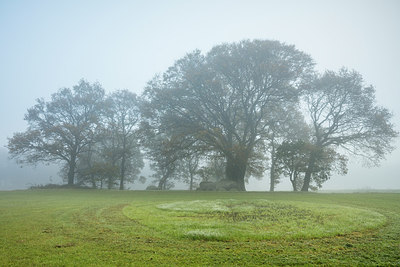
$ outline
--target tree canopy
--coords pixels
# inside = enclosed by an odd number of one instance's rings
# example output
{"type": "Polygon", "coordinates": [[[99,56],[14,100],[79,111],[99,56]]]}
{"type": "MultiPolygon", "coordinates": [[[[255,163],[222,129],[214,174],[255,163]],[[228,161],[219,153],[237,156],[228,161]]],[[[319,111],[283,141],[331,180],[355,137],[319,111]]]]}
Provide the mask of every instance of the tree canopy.
{"type": "Polygon", "coordinates": [[[25,132],[15,134],[9,139],[8,146],[10,155],[14,158],[18,158],[21,163],[35,164],[39,162],[61,161],[66,163],[68,167],[68,184],[74,184],[77,158],[81,154],[85,152],[93,141],[94,132],[99,122],[99,115],[101,112],[103,100],[105,93],[103,88],[98,83],[90,84],[82,79],[78,84],[71,89],[67,88],[63,88],[52,95],[51,100],[47,102],[43,99],[38,99],[37,104],[28,110],[25,119],[28,123],[29,127],[25,132]]]}
{"type": "Polygon", "coordinates": [[[208,180],[229,180],[220,182],[244,191],[246,179],[251,176],[261,177],[269,167],[271,192],[283,175],[289,178],[295,191],[319,188],[334,172],[346,174],[348,156],[360,156],[370,165],[378,165],[393,149],[392,142],[399,135],[391,121],[393,115],[386,109],[376,104],[374,86],[366,86],[360,73],[343,68],[336,72],[330,71],[320,74],[315,71],[312,58],[294,47],[277,41],[261,40],[245,40],[237,43],[223,44],[214,47],[207,53],[196,50],[179,59],[161,75],[157,75],[148,83],[140,97],[126,90],[120,90],[106,96],[103,88],[98,83],[90,84],[82,79],[73,89],[64,88],[53,94],[50,101],[38,99],[36,105],[29,109],[25,117],[29,127],[25,132],[15,134],[8,142],[9,154],[21,163],[34,164],[38,162],[64,162],[68,184],[74,184],[77,172],[79,182],[88,183],[95,187],[107,182],[107,187],[124,189],[125,182],[137,179],[143,166],[143,153],[149,160],[158,189],[167,189],[173,186],[172,179],[183,180],[193,189],[197,178],[208,180]]]}
{"type": "Polygon", "coordinates": [[[269,133],[268,115],[273,108],[280,105],[284,102],[296,102],[298,94],[297,89],[302,77],[312,68],[313,63],[310,57],[294,48],[276,41],[260,41],[256,40],[216,46],[208,54],[202,55],[199,50],[189,54],[179,60],[161,77],[156,77],[147,87],[145,93],[149,109],[165,130],[169,131],[172,136],[179,137],[182,143],[189,140],[195,145],[191,146],[206,151],[216,151],[226,157],[226,179],[237,182],[241,190],[245,190],[244,178],[251,158],[257,155],[256,150],[263,145],[269,133]]]}
{"type": "Polygon", "coordinates": [[[302,85],[304,89],[304,97],[311,126],[312,143],[318,148],[315,152],[311,152],[302,190],[307,192],[317,157],[318,149],[322,150],[328,147],[335,150],[340,147],[346,152],[352,155],[360,156],[367,162],[374,165],[378,165],[380,160],[384,159],[385,155],[393,150],[392,142],[398,135],[394,128],[394,125],[390,122],[392,115],[388,110],[375,104],[375,89],[371,86],[365,86],[361,75],[357,72],[348,70],[343,68],[339,72],[327,71],[322,75],[318,75],[302,85]]]}

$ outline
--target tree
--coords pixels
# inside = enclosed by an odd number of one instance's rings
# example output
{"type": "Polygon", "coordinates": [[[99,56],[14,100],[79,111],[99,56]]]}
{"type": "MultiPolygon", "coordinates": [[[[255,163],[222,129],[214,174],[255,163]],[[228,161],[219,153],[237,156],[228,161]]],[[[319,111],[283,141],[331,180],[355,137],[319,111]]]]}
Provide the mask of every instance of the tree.
{"type": "Polygon", "coordinates": [[[8,140],[8,146],[9,152],[12,158],[16,158],[20,163],[33,164],[40,162],[65,162],[68,168],[67,180],[69,185],[74,184],[75,173],[78,156],[86,151],[90,144],[94,142],[94,131],[98,124],[104,98],[104,90],[98,83],[90,84],[82,79],[78,84],[71,89],[67,88],[61,89],[52,95],[51,100],[47,102],[43,99],[38,99],[36,105],[29,109],[24,119],[28,122],[28,128],[25,132],[19,133],[15,133],[13,137],[8,140]]]}
{"type": "MultiPolygon", "coordinates": [[[[103,113],[101,126],[97,137],[96,150],[96,157],[92,157],[93,160],[92,165],[96,164],[98,166],[105,164],[111,168],[117,170],[119,169],[118,165],[121,157],[119,140],[118,139],[117,125],[115,121],[115,117],[111,110],[109,101],[107,101],[105,105],[105,112],[103,113]]],[[[107,188],[111,189],[115,187],[117,183],[119,172],[117,172],[113,175],[104,176],[101,178],[106,178],[107,188]]]]}
{"type": "Polygon", "coordinates": [[[303,178],[302,180],[301,174],[305,172],[307,165],[309,153],[310,150],[307,143],[302,140],[299,140],[295,142],[284,141],[281,145],[278,146],[276,154],[276,162],[278,173],[289,177],[291,183],[294,191],[298,191],[299,187],[301,187],[303,183],[303,178]]]}
{"type": "Polygon", "coordinates": [[[173,187],[174,185],[170,180],[174,177],[178,169],[177,166],[177,160],[184,158],[178,156],[181,150],[173,145],[173,141],[168,134],[168,130],[162,128],[158,121],[158,116],[154,116],[153,112],[149,112],[147,105],[141,105],[142,113],[143,117],[141,122],[140,129],[141,144],[144,149],[146,157],[151,160],[150,167],[154,172],[150,177],[154,178],[153,182],[157,183],[158,190],[166,190],[173,187]]]}
{"type": "Polygon", "coordinates": [[[108,189],[111,189],[116,177],[118,176],[118,166],[113,165],[108,162],[96,162],[91,163],[90,167],[84,168],[79,168],[77,174],[79,179],[80,177],[83,183],[87,182],[91,183],[93,188],[97,188],[97,183],[101,183],[99,186],[101,189],[106,182],[108,189]]]}
{"type": "Polygon", "coordinates": [[[266,117],[271,108],[284,102],[296,102],[297,98],[296,88],[303,74],[313,66],[312,61],[310,57],[291,46],[274,41],[261,41],[257,40],[216,46],[205,57],[198,51],[189,54],[179,60],[161,77],[157,77],[149,83],[144,95],[147,101],[147,105],[164,129],[171,131],[171,135],[181,140],[181,146],[188,147],[188,143],[196,144],[191,148],[203,151],[212,151],[222,154],[226,159],[226,178],[237,183],[240,190],[245,190],[245,177],[250,160],[255,157],[257,148],[263,144],[268,134],[268,125],[266,117]]]}
{"type": "MultiPolygon", "coordinates": [[[[315,164],[311,176],[311,180],[314,184],[313,187],[310,183],[310,189],[315,190],[322,187],[322,184],[327,181],[331,177],[333,173],[337,173],[341,175],[347,174],[347,166],[348,158],[345,156],[338,153],[333,149],[329,147],[326,147],[322,149],[314,146],[308,146],[311,151],[310,155],[313,153],[317,155],[317,159],[315,160],[315,164]]],[[[308,169],[307,167],[306,173],[308,169]]]]}
{"type": "Polygon", "coordinates": [[[304,176],[307,170],[310,154],[313,153],[318,155],[315,162],[315,166],[313,170],[309,187],[313,190],[321,188],[323,183],[330,178],[333,172],[341,174],[347,174],[347,158],[337,153],[333,149],[327,148],[321,149],[308,142],[301,140],[296,141],[285,141],[278,146],[276,156],[277,175],[283,175],[289,178],[293,188],[293,191],[298,191],[304,183],[304,176]]]}
{"type": "Polygon", "coordinates": [[[96,158],[97,154],[94,148],[96,144],[90,144],[86,152],[81,154],[78,158],[76,174],[77,182],[79,184],[84,184],[88,183],[91,184],[92,188],[97,188],[97,184],[100,180],[101,185],[103,181],[97,176],[96,176],[94,171],[92,170],[96,167],[94,165],[96,162],[96,158]]]}
{"type": "Polygon", "coordinates": [[[193,154],[192,154],[179,160],[177,171],[177,174],[180,178],[182,180],[186,183],[189,184],[189,190],[191,191],[194,189],[198,174],[199,174],[200,160],[200,159],[199,155],[193,154]]]}
{"type": "Polygon", "coordinates": [[[280,181],[280,176],[276,164],[277,159],[276,150],[284,143],[290,143],[301,140],[309,140],[309,130],[302,114],[301,114],[299,106],[289,102],[290,103],[284,103],[276,109],[270,111],[269,121],[268,121],[270,133],[268,139],[269,143],[268,146],[270,153],[270,191],[274,191],[275,187],[280,181]]]}
{"type": "Polygon", "coordinates": [[[218,155],[212,154],[207,157],[207,159],[203,165],[199,168],[198,173],[201,178],[202,181],[207,182],[217,182],[225,177],[225,173],[226,165],[225,158],[218,155]]]}
{"type": "MultiPolygon", "coordinates": [[[[128,180],[132,181],[137,178],[144,165],[142,155],[139,146],[139,137],[137,132],[140,115],[139,104],[135,94],[126,90],[115,91],[108,99],[109,105],[108,115],[109,119],[106,127],[112,131],[116,139],[112,147],[115,151],[119,160],[119,189],[124,190],[124,183],[128,180]],[[127,179],[127,172],[129,169],[129,175],[130,179],[127,179]]],[[[104,137],[108,138],[107,135],[104,137]]]]}
{"type": "Polygon", "coordinates": [[[315,171],[318,154],[328,148],[334,150],[340,148],[350,154],[360,156],[368,163],[374,165],[378,165],[383,158],[394,149],[391,144],[398,135],[390,121],[392,115],[387,109],[375,105],[374,87],[370,86],[364,86],[362,78],[360,74],[354,71],[349,71],[343,68],[337,73],[330,71],[325,72],[324,74],[313,78],[302,86],[305,92],[304,98],[311,123],[312,144],[318,149],[313,150],[310,154],[302,188],[301,191],[308,191],[312,176],[315,171]]]}
{"type": "Polygon", "coordinates": [[[96,143],[90,146],[90,149],[79,157],[78,172],[82,182],[90,182],[94,188],[97,181],[95,177],[99,177],[103,180],[106,179],[107,189],[113,188],[118,184],[119,189],[123,191],[125,182],[132,182],[139,178],[140,170],[144,165],[142,155],[139,144],[139,137],[137,131],[140,114],[138,103],[136,95],[126,90],[121,90],[115,92],[108,96],[104,103],[104,107],[101,116],[101,122],[96,133],[96,143]],[[96,176],[92,175],[102,169],[107,173],[114,173],[114,175],[96,176]]]}
{"type": "Polygon", "coordinates": [[[178,162],[178,158],[173,154],[172,150],[168,149],[168,144],[169,140],[165,137],[158,137],[151,139],[150,143],[147,143],[147,147],[148,151],[147,156],[153,161],[150,165],[151,169],[155,172],[152,176],[158,184],[157,186],[159,190],[166,190],[171,188],[175,185],[171,181],[177,171],[178,162]]]}

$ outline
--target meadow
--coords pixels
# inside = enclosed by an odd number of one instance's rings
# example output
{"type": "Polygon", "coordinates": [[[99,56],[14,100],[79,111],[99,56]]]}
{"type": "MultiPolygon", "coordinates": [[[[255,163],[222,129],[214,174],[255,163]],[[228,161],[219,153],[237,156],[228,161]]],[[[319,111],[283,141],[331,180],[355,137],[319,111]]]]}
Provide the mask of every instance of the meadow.
{"type": "Polygon", "coordinates": [[[34,265],[59,266],[111,266],[115,265],[156,266],[196,265],[211,266],[304,265],[325,265],[340,266],[363,265],[400,265],[400,193],[343,193],[339,194],[301,193],[230,192],[144,191],[126,191],[47,189],[0,192],[0,266],[30,266],[34,265]]]}

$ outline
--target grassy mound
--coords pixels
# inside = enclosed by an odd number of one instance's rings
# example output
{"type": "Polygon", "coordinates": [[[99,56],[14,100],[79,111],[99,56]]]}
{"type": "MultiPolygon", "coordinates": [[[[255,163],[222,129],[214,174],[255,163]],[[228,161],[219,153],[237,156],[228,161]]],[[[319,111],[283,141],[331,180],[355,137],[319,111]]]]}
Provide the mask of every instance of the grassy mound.
{"type": "Polygon", "coordinates": [[[256,200],[216,199],[218,200],[206,200],[184,201],[161,203],[134,203],[125,207],[123,211],[126,216],[147,226],[160,234],[172,236],[178,238],[184,238],[204,240],[233,241],[260,240],[289,239],[309,238],[333,236],[377,227],[385,223],[385,216],[373,211],[330,204],[319,204],[306,202],[272,201],[260,199],[256,200]]]}

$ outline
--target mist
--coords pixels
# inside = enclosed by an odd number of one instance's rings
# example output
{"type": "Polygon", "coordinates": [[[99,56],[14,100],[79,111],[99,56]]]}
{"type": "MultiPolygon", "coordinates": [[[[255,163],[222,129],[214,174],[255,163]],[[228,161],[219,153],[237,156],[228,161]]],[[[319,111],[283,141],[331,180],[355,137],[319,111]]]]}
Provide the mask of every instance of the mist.
{"type": "MultiPolygon", "coordinates": [[[[108,94],[124,88],[139,95],[155,74],[161,74],[186,54],[196,49],[206,52],[216,45],[254,39],[275,40],[291,45],[308,54],[314,59],[318,71],[323,72],[327,69],[337,71],[343,66],[361,73],[366,84],[375,86],[377,103],[389,109],[394,115],[392,121],[399,132],[400,114],[398,80],[398,63],[400,59],[400,17],[400,3],[395,1],[309,1],[153,1],[139,2],[121,1],[112,4],[106,1],[70,1],[63,3],[48,1],[31,2],[27,1],[3,1],[0,5],[0,34],[2,38],[0,45],[0,147],[0,190],[24,189],[34,185],[50,183],[63,184],[59,171],[59,166],[54,164],[21,167],[8,158],[7,151],[4,147],[15,132],[25,131],[27,127],[24,117],[28,108],[34,106],[38,97],[50,100],[51,95],[61,88],[74,86],[82,77],[91,83],[99,82],[108,94]]],[[[383,160],[379,167],[365,168],[358,158],[349,158],[348,175],[335,175],[323,184],[322,190],[363,189],[389,189],[400,188],[399,170],[400,152],[400,142],[398,137],[394,144],[397,148],[383,160]]],[[[251,178],[246,187],[249,191],[268,191],[269,178],[267,172],[262,180],[251,178]]],[[[151,183],[149,167],[141,173],[148,178],[146,184],[134,183],[127,188],[144,189],[151,183]]],[[[286,178],[276,186],[276,190],[291,190],[290,183],[286,178]]],[[[173,189],[187,189],[187,185],[178,181],[173,189]]]]}

